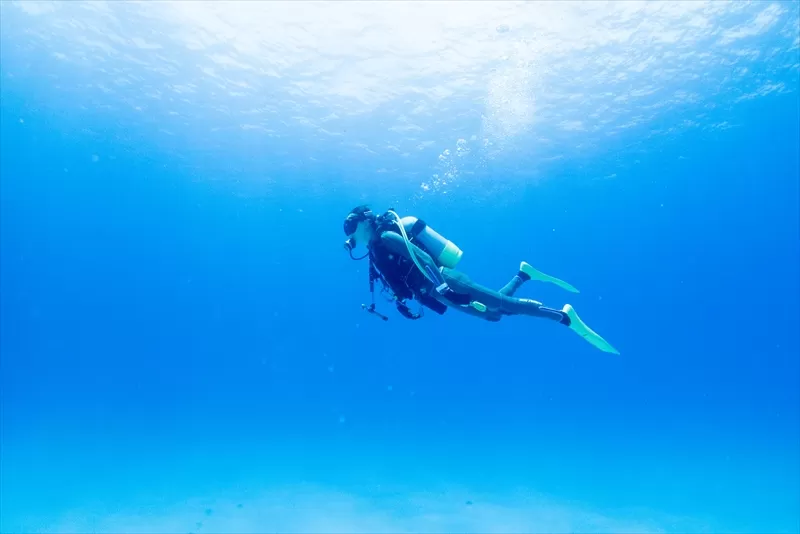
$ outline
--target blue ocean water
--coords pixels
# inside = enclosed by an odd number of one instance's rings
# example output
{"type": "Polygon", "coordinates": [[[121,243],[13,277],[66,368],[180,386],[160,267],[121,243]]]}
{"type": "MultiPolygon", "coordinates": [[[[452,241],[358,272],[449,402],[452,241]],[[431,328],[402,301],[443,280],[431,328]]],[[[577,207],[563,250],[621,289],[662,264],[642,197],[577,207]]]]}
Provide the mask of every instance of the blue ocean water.
{"type": "Polygon", "coordinates": [[[800,140],[798,3],[653,2],[587,3],[79,2],[0,2],[0,531],[11,532],[800,532],[800,140]],[[460,268],[482,284],[500,288],[523,260],[580,288],[578,295],[530,281],[519,293],[558,308],[568,301],[621,355],[601,353],[564,327],[532,318],[508,317],[496,325],[452,312],[409,322],[378,298],[386,323],[362,312],[369,298],[366,262],[352,262],[343,249],[342,219],[361,203],[421,217],[465,251],[460,268]]]}

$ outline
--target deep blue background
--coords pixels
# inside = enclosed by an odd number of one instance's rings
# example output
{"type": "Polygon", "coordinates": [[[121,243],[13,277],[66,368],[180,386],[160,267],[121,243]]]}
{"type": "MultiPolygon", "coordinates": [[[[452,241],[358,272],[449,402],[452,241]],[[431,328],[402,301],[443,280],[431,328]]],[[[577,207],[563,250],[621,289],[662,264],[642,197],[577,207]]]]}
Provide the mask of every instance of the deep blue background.
{"type": "MultiPolygon", "coordinates": [[[[307,196],[307,180],[278,175],[270,188],[243,187],[216,176],[175,171],[170,151],[137,137],[136,146],[81,136],[76,117],[60,116],[30,104],[45,95],[4,79],[0,139],[0,390],[2,394],[2,530],[19,529],[25,516],[51,517],[94,501],[104,507],[158,491],[165,495],[255,480],[266,485],[305,480],[349,488],[375,480],[418,486],[454,482],[492,489],[526,486],[603,510],[644,508],[716,522],[724,531],[797,531],[800,526],[800,425],[798,179],[799,114],[796,93],[743,103],[736,110],[737,128],[719,131],[690,131],[663,145],[613,180],[594,180],[593,168],[562,161],[543,182],[517,186],[503,203],[476,202],[468,188],[411,201],[415,192],[370,185],[376,176],[357,177],[366,185],[337,184],[343,168],[313,178],[327,193],[307,196]],[[567,330],[519,317],[488,325],[454,313],[409,323],[385,306],[390,322],[374,321],[359,309],[368,298],[365,264],[353,264],[341,250],[341,220],[366,192],[376,209],[388,207],[423,217],[466,251],[461,267],[481,283],[501,287],[522,259],[579,287],[579,296],[530,283],[522,292],[556,306],[568,298],[584,319],[622,352],[618,357],[598,352],[567,330]]],[[[103,115],[86,112],[96,131],[114,132],[123,127],[103,115]]],[[[502,178],[504,168],[490,165],[484,172],[502,178]]]]}

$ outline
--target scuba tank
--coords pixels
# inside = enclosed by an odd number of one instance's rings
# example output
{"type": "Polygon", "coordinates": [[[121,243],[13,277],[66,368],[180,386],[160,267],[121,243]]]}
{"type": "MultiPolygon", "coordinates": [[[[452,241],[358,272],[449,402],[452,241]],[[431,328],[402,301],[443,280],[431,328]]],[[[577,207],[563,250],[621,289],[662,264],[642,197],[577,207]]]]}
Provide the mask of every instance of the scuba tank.
{"type": "Polygon", "coordinates": [[[439,265],[452,269],[458,264],[463,254],[462,250],[452,242],[442,236],[430,227],[423,221],[412,216],[406,216],[399,220],[409,238],[416,241],[439,265]]]}

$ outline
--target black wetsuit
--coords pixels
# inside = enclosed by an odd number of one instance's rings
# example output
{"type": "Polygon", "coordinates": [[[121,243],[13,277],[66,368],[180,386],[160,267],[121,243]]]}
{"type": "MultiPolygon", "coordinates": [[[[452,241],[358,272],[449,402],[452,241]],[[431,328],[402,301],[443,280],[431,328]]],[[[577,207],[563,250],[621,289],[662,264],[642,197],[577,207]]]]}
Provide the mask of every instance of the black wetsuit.
{"type": "Polygon", "coordinates": [[[568,325],[570,321],[566,313],[544,306],[538,301],[512,297],[524,282],[530,279],[525,273],[519,272],[498,292],[475,283],[465,274],[455,270],[438,266],[428,253],[412,243],[412,248],[421,266],[429,270],[434,278],[441,278],[440,283],[445,283],[448,289],[444,294],[437,291],[437,284],[432,283],[419,269],[410,257],[407,245],[399,232],[389,229],[380,232],[370,244],[370,259],[399,301],[413,298],[436,313],[443,314],[449,307],[489,321],[499,321],[504,315],[526,315],[550,319],[568,325]],[[480,311],[469,303],[477,302],[486,306],[486,311],[480,311]]]}

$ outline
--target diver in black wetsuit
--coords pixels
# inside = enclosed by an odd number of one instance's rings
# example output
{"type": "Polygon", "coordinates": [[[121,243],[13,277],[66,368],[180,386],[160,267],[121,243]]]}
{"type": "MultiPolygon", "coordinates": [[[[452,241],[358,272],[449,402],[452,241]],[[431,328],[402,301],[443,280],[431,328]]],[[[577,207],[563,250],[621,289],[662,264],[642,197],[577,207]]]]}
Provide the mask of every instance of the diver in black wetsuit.
{"type": "MultiPolygon", "coordinates": [[[[424,222],[414,217],[400,218],[392,209],[381,215],[375,215],[367,206],[358,206],[349,213],[344,222],[344,231],[348,238],[344,245],[353,259],[370,259],[370,289],[374,292],[374,281],[381,281],[386,291],[391,293],[399,313],[410,319],[419,319],[423,314],[412,312],[406,302],[415,299],[423,306],[441,315],[451,308],[485,320],[495,322],[508,315],[525,315],[547,319],[566,325],[602,351],[619,354],[616,350],[582,321],[569,303],[560,310],[547,307],[535,300],[514,297],[515,292],[527,281],[532,279],[552,283],[577,294],[577,289],[565,282],[545,274],[522,261],[518,272],[504,287],[496,291],[473,282],[467,275],[454,269],[461,258],[463,252],[432,229],[424,222]],[[357,244],[364,244],[369,251],[360,258],[354,258],[352,252],[357,244]]],[[[373,304],[364,308],[385,320],[389,319],[376,311],[373,294],[373,304]]]]}

